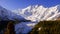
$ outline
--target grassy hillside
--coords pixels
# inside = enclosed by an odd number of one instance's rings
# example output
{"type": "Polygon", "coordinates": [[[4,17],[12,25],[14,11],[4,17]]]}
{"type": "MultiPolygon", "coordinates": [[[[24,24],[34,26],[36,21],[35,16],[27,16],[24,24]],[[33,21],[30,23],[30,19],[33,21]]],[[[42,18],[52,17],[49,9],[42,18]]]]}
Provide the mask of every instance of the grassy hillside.
{"type": "Polygon", "coordinates": [[[32,30],[32,31],[28,33],[31,34],[60,34],[60,20],[56,20],[58,21],[42,21],[37,24],[32,30]],[[40,27],[40,31],[39,29],[40,27]]]}

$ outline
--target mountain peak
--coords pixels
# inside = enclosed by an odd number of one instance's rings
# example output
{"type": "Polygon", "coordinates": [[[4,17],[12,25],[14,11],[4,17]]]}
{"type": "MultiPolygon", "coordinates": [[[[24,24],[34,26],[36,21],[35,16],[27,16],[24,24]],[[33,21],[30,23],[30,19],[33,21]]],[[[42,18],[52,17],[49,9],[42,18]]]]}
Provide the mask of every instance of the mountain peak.
{"type": "Polygon", "coordinates": [[[33,6],[29,6],[25,8],[20,10],[15,10],[20,13],[16,13],[18,14],[25,18],[25,19],[33,21],[37,21],[37,22],[45,20],[54,20],[58,18],[60,14],[59,10],[60,12],[60,5],[52,6],[54,7],[45,8],[45,7],[41,5],[39,6],[40,5],[37,5],[33,6]]]}

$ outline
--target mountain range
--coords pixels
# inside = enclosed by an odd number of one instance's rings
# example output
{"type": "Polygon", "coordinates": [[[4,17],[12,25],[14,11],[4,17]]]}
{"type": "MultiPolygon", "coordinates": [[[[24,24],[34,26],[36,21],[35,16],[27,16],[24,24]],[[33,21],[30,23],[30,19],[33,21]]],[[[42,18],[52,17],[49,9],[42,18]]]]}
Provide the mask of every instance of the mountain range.
{"type": "Polygon", "coordinates": [[[36,5],[32,6],[29,6],[25,8],[21,9],[20,8],[15,10],[13,10],[11,11],[0,6],[0,21],[3,20],[5,21],[10,20],[17,21],[15,20],[22,21],[21,23],[17,24],[15,24],[15,29],[16,33],[28,33],[30,30],[31,32],[31,30],[36,24],[37,23],[40,21],[42,21],[46,20],[47,21],[52,20],[53,21],[58,19],[59,21],[60,17],[60,5],[53,6],[48,8],[49,7],[45,7],[41,5],[39,6],[40,5],[36,5]],[[22,30],[21,32],[21,27],[22,28],[25,28],[23,29],[22,30]],[[24,22],[27,21],[28,21],[29,19],[29,22],[24,22]]]}
{"type": "Polygon", "coordinates": [[[41,5],[39,6],[40,5],[36,5],[34,6],[29,6],[25,8],[21,9],[14,10],[10,11],[11,10],[6,10],[6,9],[0,6],[0,19],[7,20],[5,19],[13,20],[17,19],[18,20],[23,20],[21,19],[26,20],[24,19],[29,20],[30,20],[34,22],[37,22],[45,20],[56,20],[59,16],[60,18],[60,5],[58,5],[51,7],[47,8],[41,5]]]}
{"type": "Polygon", "coordinates": [[[21,9],[13,10],[13,12],[17,14],[22,16],[23,17],[28,20],[30,20],[34,22],[34,21],[37,22],[45,20],[49,21],[47,20],[56,20],[60,15],[60,5],[53,6],[48,8],[49,7],[45,7],[41,5],[39,6],[40,5],[36,5],[34,6],[29,6],[25,8],[21,9]]]}

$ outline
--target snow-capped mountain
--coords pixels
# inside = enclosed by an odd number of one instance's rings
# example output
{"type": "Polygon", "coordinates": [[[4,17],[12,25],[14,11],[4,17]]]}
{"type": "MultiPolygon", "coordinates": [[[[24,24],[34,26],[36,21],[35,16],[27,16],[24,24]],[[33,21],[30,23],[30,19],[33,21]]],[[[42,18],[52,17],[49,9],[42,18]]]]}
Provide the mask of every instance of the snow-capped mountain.
{"type": "Polygon", "coordinates": [[[35,21],[36,22],[37,20],[37,22],[45,20],[56,20],[60,15],[60,5],[57,5],[52,7],[46,8],[41,5],[40,6],[36,5],[34,6],[29,6],[23,9],[13,10],[13,12],[14,12],[19,15],[20,15],[26,19],[28,20],[35,21]],[[17,12],[16,13],[16,11],[17,11],[17,12]]]}
{"type": "Polygon", "coordinates": [[[29,6],[23,9],[19,9],[11,11],[4,9],[6,8],[0,7],[0,20],[30,20],[34,22],[22,22],[18,24],[15,25],[15,29],[16,33],[21,33],[19,32],[24,33],[29,33],[27,32],[31,31],[31,29],[38,23],[34,23],[37,22],[45,20],[56,20],[59,16],[60,18],[60,5],[57,5],[52,7],[46,8],[41,5],[41,6],[36,5],[34,6],[29,6]],[[20,29],[25,28],[22,30],[20,29]]]}
{"type": "Polygon", "coordinates": [[[24,21],[24,18],[28,20],[30,20],[34,22],[34,21],[37,22],[45,20],[56,20],[60,15],[60,5],[57,5],[52,7],[46,8],[41,5],[40,6],[36,5],[34,6],[29,6],[23,9],[20,9],[11,11],[7,10],[4,8],[0,6],[0,20],[3,19],[4,20],[8,19],[11,20],[15,20],[15,19],[19,20],[23,19],[24,21]]]}

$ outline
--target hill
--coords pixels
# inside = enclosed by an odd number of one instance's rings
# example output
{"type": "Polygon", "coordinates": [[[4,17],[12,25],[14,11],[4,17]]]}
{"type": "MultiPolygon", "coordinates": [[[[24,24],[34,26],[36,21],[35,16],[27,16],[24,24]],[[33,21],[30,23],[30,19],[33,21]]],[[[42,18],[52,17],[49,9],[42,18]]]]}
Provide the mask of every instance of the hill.
{"type": "Polygon", "coordinates": [[[28,33],[30,34],[60,34],[60,20],[55,20],[57,21],[42,21],[40,22],[36,25],[35,26],[32,30],[32,31],[28,33]]]}

